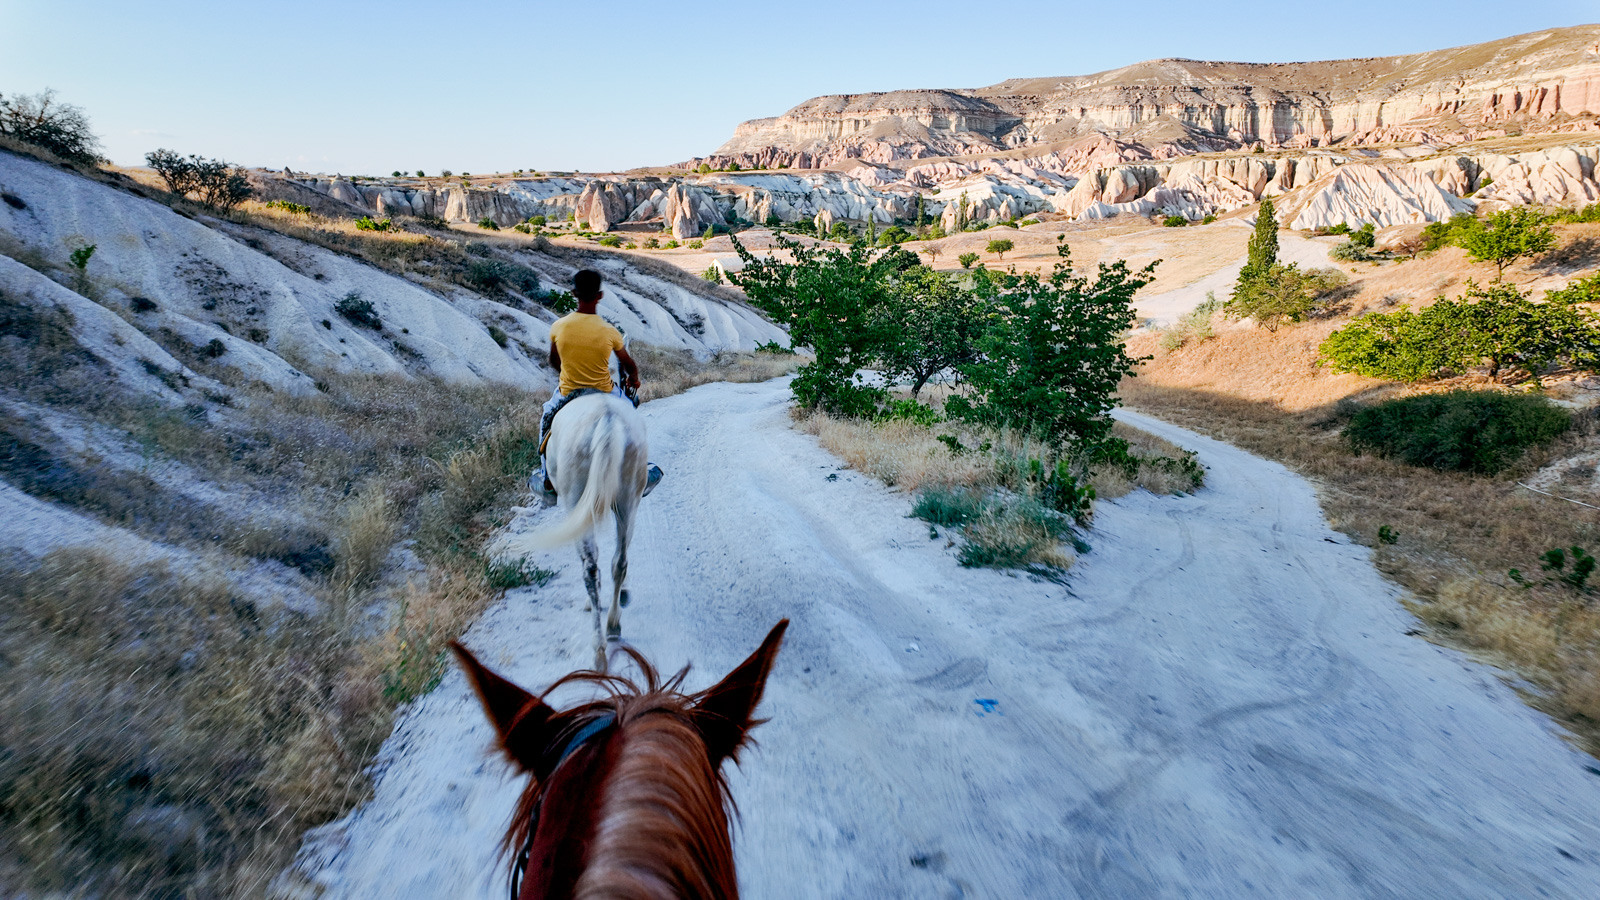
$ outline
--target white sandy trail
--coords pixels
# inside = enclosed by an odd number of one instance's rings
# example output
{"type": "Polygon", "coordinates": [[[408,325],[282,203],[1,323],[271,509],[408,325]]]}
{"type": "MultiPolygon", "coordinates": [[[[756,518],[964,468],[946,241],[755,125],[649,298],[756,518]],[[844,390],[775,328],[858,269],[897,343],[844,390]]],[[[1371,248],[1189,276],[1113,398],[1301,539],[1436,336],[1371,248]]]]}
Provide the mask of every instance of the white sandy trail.
{"type": "MultiPolygon", "coordinates": [[[[785,384],[707,386],[645,407],[655,456],[670,476],[643,505],[624,634],[664,668],[696,663],[689,687],[700,688],[738,662],[780,616],[794,620],[760,712],[772,718],[731,784],[744,816],[735,843],[746,898],[1425,898],[1600,897],[1600,772],[1485,667],[1403,633],[1413,625],[1363,550],[1326,527],[1309,485],[1279,466],[1137,414],[1126,418],[1200,452],[1210,484],[1195,497],[1159,498],[1142,493],[1099,506],[1092,544],[1064,586],[958,566],[944,539],[907,515],[909,499],[848,470],[788,425],[785,384]],[[984,716],[977,699],[998,701],[984,716]]],[[[383,754],[375,800],[309,841],[303,866],[331,897],[498,898],[505,886],[494,852],[516,789],[501,762],[485,755],[490,733],[460,676],[454,673],[405,715],[383,754]]],[[[473,629],[468,642],[525,684],[538,687],[587,662],[590,650],[575,552],[557,553],[563,576],[548,588],[516,592],[473,629]]]]}

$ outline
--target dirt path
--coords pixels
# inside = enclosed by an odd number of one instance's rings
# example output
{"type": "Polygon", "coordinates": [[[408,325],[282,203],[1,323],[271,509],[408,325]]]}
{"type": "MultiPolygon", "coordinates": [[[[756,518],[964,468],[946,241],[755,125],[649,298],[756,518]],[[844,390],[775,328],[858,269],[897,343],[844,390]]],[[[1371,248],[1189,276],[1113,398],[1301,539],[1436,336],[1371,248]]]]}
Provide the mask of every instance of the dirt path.
{"type": "MultiPolygon", "coordinates": [[[[1413,625],[1360,549],[1324,525],[1310,486],[1278,465],[1132,413],[1135,423],[1195,449],[1210,468],[1210,485],[1194,498],[1131,497],[1099,506],[1093,545],[1064,586],[957,566],[947,542],[907,516],[908,499],[847,470],[788,425],[783,384],[707,386],[645,407],[654,453],[670,477],[644,505],[624,634],[666,669],[694,661],[689,687],[700,688],[735,664],[782,615],[795,621],[769,685],[758,748],[730,781],[744,817],[735,839],[746,898],[1600,897],[1600,767],[1570,748],[1486,668],[1403,633],[1413,625]]],[[[493,855],[516,790],[501,761],[485,754],[490,732],[460,676],[453,672],[406,715],[384,751],[375,800],[309,840],[302,867],[329,897],[502,898],[505,872],[493,855]]],[[[586,662],[590,648],[574,551],[546,559],[564,571],[550,587],[513,593],[470,632],[469,643],[526,685],[539,686],[586,662]]]]}

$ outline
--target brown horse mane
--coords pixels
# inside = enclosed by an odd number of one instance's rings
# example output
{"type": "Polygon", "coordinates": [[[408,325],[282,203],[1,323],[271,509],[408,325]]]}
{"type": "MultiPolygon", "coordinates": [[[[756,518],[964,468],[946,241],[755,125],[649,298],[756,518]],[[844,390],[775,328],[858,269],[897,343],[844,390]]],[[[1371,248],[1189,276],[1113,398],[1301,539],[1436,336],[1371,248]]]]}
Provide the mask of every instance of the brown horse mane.
{"type": "Polygon", "coordinates": [[[553,735],[531,766],[533,776],[521,794],[500,850],[513,856],[531,844],[540,820],[552,814],[542,809],[565,751],[576,737],[608,715],[615,718],[604,748],[610,764],[591,771],[591,789],[601,787],[592,810],[594,833],[587,843],[589,854],[573,895],[650,899],[687,897],[734,898],[738,896],[728,832],[729,815],[739,815],[721,766],[713,764],[690,713],[710,692],[685,695],[680,689],[690,667],[686,666],[665,681],[641,653],[624,646],[637,667],[643,684],[621,675],[583,669],[560,678],[528,705],[532,707],[566,684],[587,684],[600,688],[607,696],[552,715],[553,735]]]}

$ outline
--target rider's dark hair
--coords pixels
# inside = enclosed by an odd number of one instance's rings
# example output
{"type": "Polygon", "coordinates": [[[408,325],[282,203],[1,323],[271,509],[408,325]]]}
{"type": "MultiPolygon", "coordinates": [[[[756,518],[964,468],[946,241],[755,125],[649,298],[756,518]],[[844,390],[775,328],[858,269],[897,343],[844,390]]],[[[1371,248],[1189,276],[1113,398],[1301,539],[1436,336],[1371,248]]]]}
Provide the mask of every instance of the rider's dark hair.
{"type": "Polygon", "coordinates": [[[578,270],[574,278],[574,294],[576,298],[585,300],[594,299],[600,294],[602,277],[599,272],[589,269],[578,270]]]}

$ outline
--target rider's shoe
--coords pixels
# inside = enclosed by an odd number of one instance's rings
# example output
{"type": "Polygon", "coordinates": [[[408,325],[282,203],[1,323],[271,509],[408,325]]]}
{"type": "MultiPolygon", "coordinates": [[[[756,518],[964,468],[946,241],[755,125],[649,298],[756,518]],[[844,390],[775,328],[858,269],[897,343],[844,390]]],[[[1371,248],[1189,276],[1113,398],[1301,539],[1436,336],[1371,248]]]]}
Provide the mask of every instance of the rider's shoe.
{"type": "Polygon", "coordinates": [[[653,463],[647,464],[647,481],[646,486],[641,496],[648,496],[651,492],[664,477],[664,473],[662,469],[653,463]]]}
{"type": "Polygon", "coordinates": [[[534,474],[532,479],[533,483],[540,486],[540,498],[544,506],[549,507],[555,506],[558,500],[556,492],[542,465],[534,474]]]}

